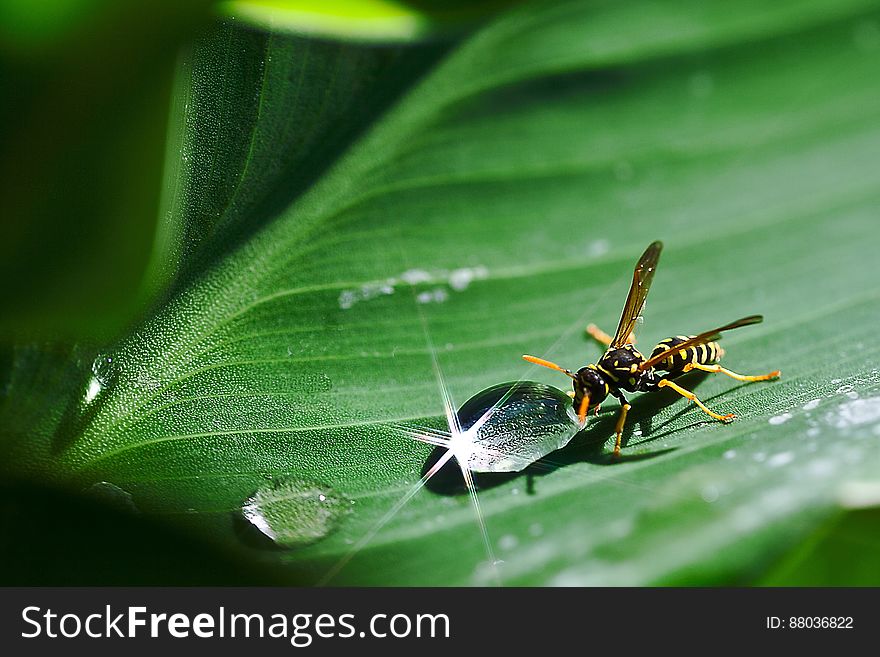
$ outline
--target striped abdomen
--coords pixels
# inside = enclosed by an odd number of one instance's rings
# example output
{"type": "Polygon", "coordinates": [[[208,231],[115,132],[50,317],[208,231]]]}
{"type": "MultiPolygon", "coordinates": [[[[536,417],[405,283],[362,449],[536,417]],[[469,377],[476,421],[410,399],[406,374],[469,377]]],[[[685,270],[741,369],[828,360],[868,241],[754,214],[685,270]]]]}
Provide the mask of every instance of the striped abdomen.
{"type": "Polygon", "coordinates": [[[694,336],[675,336],[660,341],[650,355],[649,359],[669,350],[668,357],[656,365],[656,369],[672,372],[680,372],[686,364],[691,363],[710,365],[720,360],[723,355],[724,351],[717,342],[711,342],[681,350],[675,350],[675,346],[694,336]]]}

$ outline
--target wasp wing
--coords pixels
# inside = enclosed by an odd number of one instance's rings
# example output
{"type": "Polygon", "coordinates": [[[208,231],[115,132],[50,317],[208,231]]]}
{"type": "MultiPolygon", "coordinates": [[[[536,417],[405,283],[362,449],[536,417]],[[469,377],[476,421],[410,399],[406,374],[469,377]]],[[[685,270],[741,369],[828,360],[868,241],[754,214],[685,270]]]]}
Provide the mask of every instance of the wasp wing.
{"type": "Polygon", "coordinates": [[[649,245],[638,261],[634,271],[633,281],[624,307],[616,333],[610,344],[613,349],[625,345],[641,313],[652,282],[662,248],[662,242],[656,241],[649,245]]]}
{"type": "Polygon", "coordinates": [[[666,359],[670,351],[682,351],[693,347],[720,339],[721,332],[762,322],[764,318],[760,315],[753,315],[742,318],[718,328],[707,331],[669,348],[657,355],[643,362],[638,368],[642,371],[648,370],[666,359]]]}

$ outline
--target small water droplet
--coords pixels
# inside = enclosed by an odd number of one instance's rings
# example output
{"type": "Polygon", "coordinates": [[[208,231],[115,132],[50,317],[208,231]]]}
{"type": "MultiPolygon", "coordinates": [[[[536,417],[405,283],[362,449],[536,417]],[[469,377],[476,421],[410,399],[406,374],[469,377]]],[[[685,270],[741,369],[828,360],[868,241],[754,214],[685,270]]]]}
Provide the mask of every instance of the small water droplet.
{"type": "Polygon", "coordinates": [[[118,373],[118,369],[113,356],[108,354],[99,354],[94,360],[91,367],[92,375],[88,382],[84,396],[84,400],[87,404],[93,401],[101,392],[115,381],[118,373]]]}
{"type": "Polygon", "coordinates": [[[771,425],[779,425],[784,423],[793,418],[793,416],[790,412],[786,412],[779,415],[770,418],[768,421],[771,425]]]}
{"type": "Polygon", "coordinates": [[[839,394],[845,394],[853,391],[854,390],[854,386],[850,384],[846,384],[846,385],[841,386],[835,391],[839,394]]]}
{"type": "Polygon", "coordinates": [[[871,397],[863,399],[856,399],[842,403],[836,410],[829,413],[826,418],[829,424],[840,429],[846,429],[854,426],[872,423],[880,421],[880,397],[871,397]]]}
{"type": "Polygon", "coordinates": [[[840,488],[838,495],[839,502],[844,508],[853,509],[858,509],[875,508],[880,506],[880,483],[873,481],[850,481],[844,483],[840,488]]]}
{"type": "Polygon", "coordinates": [[[817,398],[807,402],[802,406],[803,410],[813,410],[819,406],[821,399],[817,398]]]}
{"type": "Polygon", "coordinates": [[[140,511],[135,504],[131,494],[127,491],[116,485],[106,481],[101,481],[93,484],[84,490],[85,494],[93,497],[117,509],[136,513],[140,511]]]}
{"type": "Polygon", "coordinates": [[[282,479],[261,487],[241,505],[241,517],[254,529],[278,547],[288,549],[307,545],[325,537],[336,527],[344,507],[342,500],[325,485],[298,479],[282,479]]]}
{"type": "Polygon", "coordinates": [[[794,453],[790,452],[784,452],[773,455],[767,461],[768,466],[773,467],[780,467],[789,463],[794,460],[794,453]]]}
{"type": "Polygon", "coordinates": [[[109,385],[115,376],[115,367],[113,355],[103,354],[99,354],[94,361],[92,365],[92,370],[94,375],[104,385],[109,385]]]}
{"type": "Polygon", "coordinates": [[[701,496],[704,501],[708,503],[712,503],[718,500],[720,494],[718,488],[711,484],[704,487],[701,491],[701,496]]]}
{"type": "Polygon", "coordinates": [[[431,290],[419,293],[416,297],[416,301],[421,304],[434,303],[444,303],[448,298],[448,293],[443,287],[437,287],[431,290]]]}
{"type": "Polygon", "coordinates": [[[509,534],[502,536],[499,540],[498,544],[501,550],[509,551],[514,549],[518,546],[519,542],[516,536],[509,534]]]}
{"type": "Polygon", "coordinates": [[[728,450],[723,453],[723,458],[728,459],[733,459],[736,455],[736,451],[731,449],[732,450],[728,450]]]}

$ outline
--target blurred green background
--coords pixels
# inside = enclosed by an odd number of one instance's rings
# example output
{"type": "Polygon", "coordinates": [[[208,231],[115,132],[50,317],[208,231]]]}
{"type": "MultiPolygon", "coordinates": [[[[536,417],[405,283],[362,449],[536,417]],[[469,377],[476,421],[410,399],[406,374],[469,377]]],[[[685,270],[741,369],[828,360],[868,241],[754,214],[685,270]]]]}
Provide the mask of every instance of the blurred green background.
{"type": "Polygon", "coordinates": [[[0,487],[0,557],[4,584],[213,584],[524,585],[879,585],[880,355],[873,335],[880,319],[880,284],[871,269],[880,240],[880,85],[880,11],[872,2],[498,2],[237,0],[219,3],[13,0],[0,6],[0,217],[0,487]],[[431,366],[435,357],[458,404],[489,385],[525,377],[564,387],[565,379],[524,365],[519,354],[536,352],[572,368],[597,359],[600,351],[582,335],[587,321],[614,329],[637,256],[655,238],[667,244],[638,335],[645,350],[665,336],[700,331],[744,315],[763,312],[766,323],[725,336],[726,365],[741,372],[784,371],[780,382],[744,386],[712,376],[690,381],[711,408],[739,415],[732,425],[709,424],[698,410],[663,394],[635,400],[622,461],[608,458],[614,403],[569,445],[520,475],[478,479],[491,551],[484,545],[470,500],[451,474],[414,491],[432,450],[395,430],[394,422],[443,428],[442,395],[431,366]]]}

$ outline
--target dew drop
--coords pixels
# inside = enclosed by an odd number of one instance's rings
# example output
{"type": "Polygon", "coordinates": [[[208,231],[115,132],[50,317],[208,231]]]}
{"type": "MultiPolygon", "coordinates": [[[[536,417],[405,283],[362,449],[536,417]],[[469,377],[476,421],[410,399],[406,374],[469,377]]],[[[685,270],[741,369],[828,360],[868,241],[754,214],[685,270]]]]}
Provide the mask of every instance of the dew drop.
{"type": "Polygon", "coordinates": [[[784,423],[793,418],[793,414],[786,412],[779,415],[772,417],[768,420],[771,425],[779,425],[784,423]]]}
{"type": "Polygon", "coordinates": [[[106,354],[99,354],[94,360],[91,367],[92,375],[88,382],[84,396],[84,402],[87,404],[95,400],[100,393],[115,381],[118,369],[112,355],[106,354]]]}
{"type": "Polygon", "coordinates": [[[847,429],[859,425],[874,423],[880,421],[880,396],[862,399],[855,399],[843,403],[833,412],[828,414],[826,418],[830,425],[840,429],[847,429]]]}
{"type": "Polygon", "coordinates": [[[701,490],[700,494],[703,500],[708,503],[713,503],[718,500],[720,494],[719,489],[715,486],[710,484],[706,486],[701,490]]]}
{"type": "Polygon", "coordinates": [[[85,494],[117,509],[136,513],[140,511],[135,504],[131,494],[127,491],[116,485],[106,481],[101,481],[93,484],[84,490],[85,494]]]}
{"type": "Polygon", "coordinates": [[[517,547],[519,542],[516,536],[509,534],[502,536],[499,540],[499,546],[502,550],[509,551],[514,549],[517,547]]]}
{"type": "Polygon", "coordinates": [[[567,444],[580,429],[570,398],[562,390],[540,383],[524,381],[500,384],[481,391],[464,403],[457,412],[464,434],[470,441],[467,465],[473,472],[516,472],[567,444]],[[469,432],[497,403],[488,418],[474,432],[469,432]]]}
{"type": "Polygon", "coordinates": [[[246,524],[278,547],[288,549],[305,546],[325,537],[335,528],[343,511],[347,506],[343,504],[342,499],[327,486],[300,479],[281,479],[261,487],[242,504],[240,513],[246,524]]]}
{"type": "Polygon", "coordinates": [[[782,452],[772,456],[767,460],[767,464],[771,467],[780,467],[786,465],[794,460],[794,454],[791,452],[782,452]]]}

